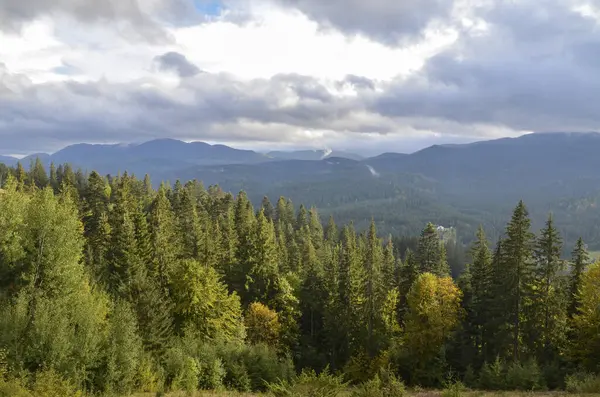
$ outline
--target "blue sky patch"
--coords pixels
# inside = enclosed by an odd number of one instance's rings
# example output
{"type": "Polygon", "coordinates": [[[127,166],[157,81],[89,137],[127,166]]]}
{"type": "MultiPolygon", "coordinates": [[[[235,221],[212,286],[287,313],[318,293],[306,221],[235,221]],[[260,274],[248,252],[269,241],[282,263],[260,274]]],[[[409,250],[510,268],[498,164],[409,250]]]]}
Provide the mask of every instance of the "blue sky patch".
{"type": "Polygon", "coordinates": [[[216,0],[194,0],[194,5],[197,10],[201,13],[208,16],[219,16],[223,11],[225,7],[222,1],[216,0]]]}

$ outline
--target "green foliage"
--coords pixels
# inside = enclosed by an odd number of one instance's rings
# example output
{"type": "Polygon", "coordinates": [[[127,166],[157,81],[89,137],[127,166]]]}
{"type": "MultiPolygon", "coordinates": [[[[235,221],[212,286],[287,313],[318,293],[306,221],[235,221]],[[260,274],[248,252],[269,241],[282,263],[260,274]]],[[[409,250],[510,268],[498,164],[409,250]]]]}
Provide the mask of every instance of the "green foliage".
{"type": "Polygon", "coordinates": [[[465,394],[466,389],[465,385],[461,382],[459,381],[455,381],[457,382],[451,382],[447,384],[441,394],[442,397],[461,397],[465,394]]]}
{"type": "Polygon", "coordinates": [[[506,370],[506,388],[512,390],[518,390],[529,391],[544,389],[544,383],[543,376],[538,365],[535,361],[529,360],[523,364],[521,363],[511,363],[506,370]]]}
{"type": "Polygon", "coordinates": [[[37,374],[32,389],[32,394],[37,397],[82,397],[83,393],[80,391],[70,382],[61,377],[58,373],[52,370],[46,370],[37,374]]]}
{"type": "Polygon", "coordinates": [[[15,380],[6,381],[0,378],[0,397],[34,397],[19,381],[15,380]]]}
{"type": "Polygon", "coordinates": [[[343,382],[342,377],[331,374],[327,368],[317,375],[314,370],[304,370],[301,374],[290,381],[282,380],[267,383],[268,389],[273,396],[277,397],[335,397],[341,395],[344,391],[347,385],[343,382]]]}
{"type": "Polygon", "coordinates": [[[386,370],[381,370],[370,380],[357,387],[352,393],[352,397],[403,397],[407,395],[405,388],[404,383],[400,380],[388,369],[386,370]]]}
{"type": "Polygon", "coordinates": [[[566,377],[566,390],[571,393],[586,394],[596,394],[600,393],[600,375],[582,372],[570,375],[566,377]]]}
{"type": "Polygon", "coordinates": [[[103,384],[103,389],[108,393],[130,394],[136,389],[136,381],[139,371],[139,366],[142,359],[143,349],[141,339],[139,335],[135,315],[127,303],[123,302],[118,302],[112,311],[109,318],[108,333],[106,345],[104,349],[105,359],[105,366],[103,384]]]}
{"type": "Polygon", "coordinates": [[[505,380],[504,365],[498,356],[496,360],[491,363],[485,363],[480,371],[478,387],[485,390],[502,390],[505,386],[505,380]]]}
{"type": "MultiPolygon", "coordinates": [[[[577,241],[570,267],[562,258],[562,239],[551,217],[536,237],[531,231],[529,212],[520,201],[492,255],[482,227],[476,235],[469,264],[464,264],[461,241],[441,242],[437,227],[428,222],[420,236],[379,238],[374,218],[368,228],[356,230],[352,222],[339,229],[332,218],[324,229],[318,210],[302,206],[296,212],[291,201],[281,198],[275,208],[265,198],[257,212],[243,190],[236,198],[213,185],[207,191],[196,181],[153,189],[148,178],[142,181],[128,174],[105,178],[93,172],[88,177],[65,164],[52,170],[50,180],[37,162],[29,174],[22,169],[0,171],[4,183],[0,195],[0,394],[26,395],[163,393],[169,390],[233,389],[245,392],[266,390],[283,395],[335,395],[346,386],[342,378],[358,386],[353,392],[358,396],[403,396],[405,387],[388,369],[391,365],[411,385],[441,387],[448,372],[472,386],[495,390],[534,390],[564,386],[564,375],[571,367],[598,373],[600,322],[598,290],[599,264],[589,266],[584,240],[577,241]],[[340,375],[332,375],[323,368],[334,368],[340,375]]],[[[571,389],[594,389],[592,375],[577,375],[567,379],[571,389]]],[[[458,397],[463,389],[456,383],[445,389],[444,396],[458,397]]],[[[375,183],[393,198],[399,193],[392,187],[375,183]]],[[[414,212],[419,203],[404,207],[414,212]]]]}

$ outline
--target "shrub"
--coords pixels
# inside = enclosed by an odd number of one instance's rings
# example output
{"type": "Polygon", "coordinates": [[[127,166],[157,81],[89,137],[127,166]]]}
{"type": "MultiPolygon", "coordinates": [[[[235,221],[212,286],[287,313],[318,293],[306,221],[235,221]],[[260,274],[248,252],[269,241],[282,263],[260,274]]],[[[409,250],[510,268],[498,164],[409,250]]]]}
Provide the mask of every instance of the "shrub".
{"type": "Polygon", "coordinates": [[[141,359],[138,370],[138,389],[143,392],[160,392],[164,387],[164,382],[161,369],[152,359],[148,354],[144,354],[141,359]]]}
{"type": "Polygon", "coordinates": [[[442,397],[462,397],[463,393],[466,389],[466,388],[462,382],[459,381],[455,382],[447,383],[446,386],[442,392],[442,397]]]}
{"type": "Polygon", "coordinates": [[[535,361],[531,360],[524,364],[518,363],[513,363],[508,366],[506,374],[506,388],[514,390],[524,390],[526,391],[539,390],[543,388],[543,376],[538,365],[535,361]]]}
{"type": "Polygon", "coordinates": [[[305,370],[297,377],[291,381],[281,380],[271,383],[267,383],[268,390],[276,397],[335,397],[341,394],[347,386],[341,377],[331,374],[327,368],[318,375],[312,370],[305,370]]]}
{"type": "Polygon", "coordinates": [[[211,390],[221,389],[223,386],[223,382],[226,372],[221,359],[213,355],[208,355],[200,358],[200,370],[198,380],[199,381],[198,385],[200,389],[211,390]]]}
{"type": "Polygon", "coordinates": [[[365,352],[361,352],[351,357],[344,369],[345,378],[352,383],[363,384],[374,379],[375,375],[379,374],[384,368],[388,368],[390,364],[390,355],[388,351],[384,351],[374,358],[370,358],[365,352]]]}
{"type": "Polygon", "coordinates": [[[487,363],[484,364],[480,372],[479,381],[479,388],[486,390],[502,390],[505,386],[505,378],[503,369],[503,365],[502,361],[498,358],[491,364],[487,363]]]}
{"type": "Polygon", "coordinates": [[[600,393],[600,376],[588,373],[577,373],[566,377],[566,390],[571,393],[600,393]]]}
{"type": "Polygon", "coordinates": [[[33,397],[31,393],[19,382],[15,380],[7,381],[0,379],[0,397],[33,397]]]}
{"type": "Polygon", "coordinates": [[[171,390],[183,390],[191,392],[198,389],[200,369],[197,360],[189,356],[181,348],[171,348],[167,353],[166,364],[167,380],[171,390]]]}
{"type": "Polygon", "coordinates": [[[267,345],[260,345],[248,346],[243,350],[242,359],[247,370],[251,385],[252,391],[262,391],[266,390],[266,383],[276,382],[279,379],[290,379],[294,372],[294,368],[293,364],[289,358],[282,358],[278,357],[277,353],[274,349],[270,349],[267,345]]]}
{"type": "Polygon", "coordinates": [[[352,392],[352,397],[403,397],[406,395],[406,391],[403,382],[397,379],[391,371],[387,370],[381,370],[380,373],[375,375],[371,380],[364,383],[352,392]]]}
{"type": "Polygon", "coordinates": [[[83,393],[53,370],[47,370],[37,374],[33,387],[32,394],[37,397],[79,397],[83,396],[83,393]]]}

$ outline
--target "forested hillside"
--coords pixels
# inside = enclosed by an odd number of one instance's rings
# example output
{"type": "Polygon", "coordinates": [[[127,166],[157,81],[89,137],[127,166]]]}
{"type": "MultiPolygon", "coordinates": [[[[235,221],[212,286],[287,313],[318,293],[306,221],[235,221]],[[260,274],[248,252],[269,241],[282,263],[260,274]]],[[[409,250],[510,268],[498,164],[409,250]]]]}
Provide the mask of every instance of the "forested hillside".
{"type": "MultiPolygon", "coordinates": [[[[353,222],[358,231],[367,230],[372,218],[382,233],[408,236],[417,234],[427,222],[456,228],[459,242],[470,244],[479,225],[483,226],[489,238],[494,241],[501,237],[504,223],[516,202],[523,200],[530,205],[532,225],[536,230],[542,228],[549,211],[554,214],[556,225],[565,239],[563,258],[567,258],[579,237],[583,237],[593,251],[600,250],[600,179],[597,174],[600,164],[596,155],[600,150],[600,133],[535,133],[515,138],[509,138],[459,145],[435,145],[411,154],[388,153],[365,159],[342,152],[309,151],[260,153],[200,142],[187,143],[171,139],[156,140],[136,145],[99,145],[81,144],[70,146],[53,154],[30,155],[20,161],[26,169],[39,158],[44,167],[68,163],[84,171],[84,177],[94,169],[101,175],[115,175],[121,172],[138,175],[152,174],[155,189],[163,182],[173,185],[176,180],[202,180],[206,186],[219,184],[227,192],[245,191],[253,204],[257,207],[265,195],[274,202],[282,195],[308,207],[316,206],[326,219],[332,214],[339,223],[353,222]]],[[[17,166],[17,158],[0,158],[7,165],[17,166]]]]}
{"type": "Polygon", "coordinates": [[[333,218],[322,220],[316,210],[298,206],[283,197],[273,204],[267,199],[256,209],[243,191],[234,196],[214,186],[207,189],[196,180],[153,189],[149,176],[142,180],[126,174],[106,179],[94,171],[87,177],[65,165],[46,173],[40,161],[28,173],[21,167],[7,169],[0,194],[0,396],[77,396],[77,390],[94,395],[124,395],[136,391],[194,390],[223,388],[253,391],[297,381],[294,375],[303,370],[336,372],[351,384],[370,384],[400,378],[407,384],[434,387],[459,379],[472,388],[532,390],[598,383],[600,340],[600,263],[591,264],[583,240],[578,240],[570,262],[561,260],[562,240],[550,216],[542,230],[532,230],[526,204],[518,202],[501,238],[491,243],[481,229],[477,232],[462,274],[451,277],[447,244],[442,244],[434,224],[423,224],[421,234],[411,239],[379,235],[373,222],[365,232],[357,232],[352,223],[336,224],[333,218]]]}

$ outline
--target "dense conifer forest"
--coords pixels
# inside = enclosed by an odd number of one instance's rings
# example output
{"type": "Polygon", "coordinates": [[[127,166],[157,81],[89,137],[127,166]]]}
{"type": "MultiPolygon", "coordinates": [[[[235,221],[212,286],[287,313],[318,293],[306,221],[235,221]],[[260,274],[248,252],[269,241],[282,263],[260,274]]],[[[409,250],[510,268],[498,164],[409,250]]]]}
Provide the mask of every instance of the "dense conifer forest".
{"type": "Polygon", "coordinates": [[[420,237],[379,236],[374,223],[366,230],[356,230],[352,223],[338,225],[333,218],[321,219],[318,212],[283,198],[254,208],[243,190],[234,196],[215,186],[206,188],[196,180],[153,189],[148,176],[141,180],[126,173],[108,178],[92,171],[88,176],[64,164],[47,172],[39,161],[27,172],[21,165],[6,171],[0,194],[0,396],[32,396],[127,395],[134,392],[213,389],[280,392],[310,379],[356,387],[365,396],[378,396],[367,390],[401,390],[401,385],[437,388],[459,383],[475,389],[502,390],[586,389],[600,383],[600,263],[591,263],[585,243],[579,238],[570,260],[562,259],[563,243],[550,215],[543,230],[532,230],[526,204],[518,201],[500,239],[489,242],[481,228],[464,256],[459,245],[443,243],[433,224],[424,225],[420,237]]]}

